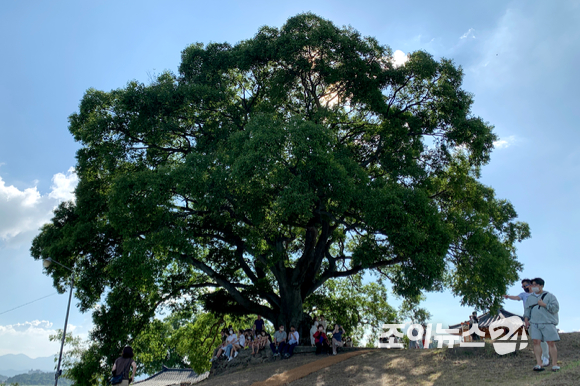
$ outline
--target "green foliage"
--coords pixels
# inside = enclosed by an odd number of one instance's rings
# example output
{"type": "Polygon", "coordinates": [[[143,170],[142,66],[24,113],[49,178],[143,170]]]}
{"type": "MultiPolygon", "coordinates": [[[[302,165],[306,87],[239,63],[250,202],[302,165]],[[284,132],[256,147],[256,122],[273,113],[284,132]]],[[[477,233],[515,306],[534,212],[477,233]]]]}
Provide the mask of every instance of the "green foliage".
{"type": "Polygon", "coordinates": [[[220,331],[231,324],[235,330],[251,328],[253,324],[253,319],[248,317],[233,317],[226,315],[217,315],[209,313],[199,313],[193,316],[182,313],[175,313],[162,321],[156,320],[149,324],[137,337],[132,346],[136,354],[135,359],[139,364],[141,373],[152,374],[160,370],[163,365],[174,368],[191,368],[199,374],[209,370],[211,357],[215,348],[221,343],[220,331]]]}
{"type": "Polygon", "coordinates": [[[305,301],[305,309],[314,316],[324,315],[328,323],[328,329],[331,330],[335,324],[341,325],[345,330],[347,335],[358,341],[366,334],[370,334],[370,341],[374,342],[382,331],[382,324],[396,322],[397,312],[387,303],[387,292],[384,286],[374,282],[362,285],[362,275],[358,274],[345,279],[333,279],[329,280],[305,301]]]}
{"type": "MultiPolygon", "coordinates": [[[[349,28],[340,28],[314,14],[303,14],[290,18],[282,28],[262,27],[254,38],[232,45],[226,43],[194,44],[184,49],[178,73],[165,72],[149,85],[131,81],[125,87],[108,92],[88,89],[77,112],[70,116],[70,131],[81,147],[78,152],[76,202],[61,204],[33,242],[31,253],[37,259],[49,257],[75,269],[76,293],[82,311],[92,310],[95,327],[80,362],[69,370],[78,385],[102,384],[124,344],[140,341],[160,358],[163,353],[171,363],[179,364],[186,348],[172,343],[167,354],[153,343],[155,334],[168,333],[196,337],[195,321],[177,328],[155,322],[158,311],[200,313],[239,315],[260,314],[273,323],[299,324],[305,320],[304,307],[343,308],[345,323],[354,323],[353,299],[341,301],[326,292],[333,280],[371,271],[390,281],[396,295],[416,300],[423,292],[450,288],[465,304],[497,310],[507,287],[517,279],[521,265],[517,260],[515,243],[530,237],[528,225],[517,221],[514,207],[478,181],[481,166],[488,162],[495,138],[490,125],[471,114],[472,96],[461,88],[463,71],[448,59],[436,60],[425,51],[412,52],[404,66],[394,67],[390,48],[349,28]]],[[[59,291],[63,292],[71,273],[56,265],[47,269],[59,291]]],[[[391,312],[372,308],[368,300],[366,320],[388,318],[391,312]]],[[[379,284],[363,289],[368,297],[383,295],[379,284]]],[[[204,360],[193,360],[194,365],[204,369],[204,360]]],[[[193,358],[201,354],[189,346],[193,358]]],[[[157,359],[147,358],[152,367],[157,359]]]]}
{"type": "MultiPolygon", "coordinates": [[[[70,371],[73,366],[78,363],[86,349],[88,343],[83,341],[80,337],[74,337],[69,331],[66,335],[62,357],[61,368],[63,372],[63,377],[71,379],[71,375],[70,371]]],[[[62,338],[63,330],[58,329],[55,334],[49,335],[49,340],[52,342],[62,342],[62,338]]],[[[59,353],[57,353],[55,357],[55,369],[56,369],[59,353]]]]}
{"type": "Polygon", "coordinates": [[[399,315],[398,319],[401,321],[409,321],[413,324],[420,324],[422,325],[427,324],[431,317],[431,314],[426,310],[418,306],[420,302],[426,298],[423,296],[419,296],[414,298],[408,298],[403,301],[399,310],[399,315]]]}

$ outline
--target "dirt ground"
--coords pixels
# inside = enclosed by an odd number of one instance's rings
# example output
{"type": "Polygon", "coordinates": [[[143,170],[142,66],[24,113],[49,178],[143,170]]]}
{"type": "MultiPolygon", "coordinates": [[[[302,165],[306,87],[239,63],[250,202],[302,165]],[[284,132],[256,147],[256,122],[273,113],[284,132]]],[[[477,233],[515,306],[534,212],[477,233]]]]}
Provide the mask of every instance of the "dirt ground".
{"type": "MultiPolygon", "coordinates": [[[[423,350],[377,350],[351,358],[313,373],[290,384],[294,386],[328,386],[332,385],[381,386],[403,386],[420,385],[424,386],[483,385],[527,386],[532,385],[580,385],[580,333],[561,333],[561,341],[557,344],[560,372],[554,373],[548,369],[540,373],[531,371],[535,363],[531,345],[515,354],[500,356],[494,353],[491,346],[469,352],[458,353],[445,349],[423,350]]],[[[239,386],[251,386],[253,382],[263,381],[270,377],[320,359],[312,354],[299,354],[288,360],[282,360],[244,369],[235,373],[214,377],[200,383],[200,386],[228,385],[239,386]]]]}

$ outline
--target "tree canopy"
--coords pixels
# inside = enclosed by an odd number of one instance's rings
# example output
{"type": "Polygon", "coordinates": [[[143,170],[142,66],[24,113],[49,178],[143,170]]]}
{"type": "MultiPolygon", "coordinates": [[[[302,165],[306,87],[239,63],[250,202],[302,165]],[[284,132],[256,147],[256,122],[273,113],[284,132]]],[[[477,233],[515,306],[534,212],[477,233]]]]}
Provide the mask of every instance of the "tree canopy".
{"type": "MultiPolygon", "coordinates": [[[[512,205],[478,181],[481,167],[489,161],[495,137],[492,126],[470,113],[474,97],[461,88],[463,71],[449,59],[436,60],[423,50],[409,54],[405,64],[395,64],[391,49],[349,27],[341,28],[313,14],[303,14],[290,18],[282,28],[262,27],[253,38],[231,45],[227,43],[194,44],[184,49],[178,73],[164,72],[148,85],[131,80],[125,87],[107,92],[89,89],[80,103],[79,111],[70,116],[70,131],[82,146],[78,152],[76,201],[61,204],[33,242],[32,253],[35,258],[51,257],[76,269],[76,295],[83,311],[93,310],[95,327],[90,338],[99,345],[86,354],[97,368],[101,358],[111,362],[127,340],[146,330],[161,308],[200,308],[218,314],[260,314],[275,324],[300,324],[306,317],[307,305],[316,299],[322,304],[328,281],[371,272],[390,282],[395,294],[415,300],[424,292],[448,288],[465,303],[480,308],[498,308],[507,287],[517,279],[521,265],[517,260],[515,243],[529,237],[528,225],[519,221],[512,205]]],[[[56,265],[47,269],[61,291],[70,274],[56,265]]]]}

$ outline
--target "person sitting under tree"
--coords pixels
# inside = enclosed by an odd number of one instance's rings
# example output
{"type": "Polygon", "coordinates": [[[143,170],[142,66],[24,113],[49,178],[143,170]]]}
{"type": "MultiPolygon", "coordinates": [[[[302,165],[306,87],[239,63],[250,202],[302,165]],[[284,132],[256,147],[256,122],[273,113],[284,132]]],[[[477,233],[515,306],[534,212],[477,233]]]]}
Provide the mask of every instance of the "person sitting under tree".
{"type": "Polygon", "coordinates": [[[296,346],[298,345],[299,341],[299,334],[296,330],[294,326],[290,326],[290,332],[289,336],[288,343],[285,348],[285,351],[284,358],[288,359],[289,358],[293,355],[293,351],[296,346]]]}
{"type": "Polygon", "coordinates": [[[313,335],[313,336],[315,340],[316,350],[315,354],[318,355],[322,353],[323,352],[330,354],[330,346],[328,345],[327,336],[325,332],[324,331],[323,325],[319,325],[317,330],[313,335]]]}
{"type": "Polygon", "coordinates": [[[244,332],[245,337],[245,341],[244,348],[249,348],[253,346],[254,337],[253,336],[253,331],[250,329],[249,329],[244,332]]]}
{"type": "Polygon", "coordinates": [[[337,355],[337,347],[343,347],[342,335],[346,333],[342,326],[335,324],[334,329],[332,335],[332,347],[333,355],[337,355]]]}
{"type": "Polygon", "coordinates": [[[243,330],[242,329],[238,330],[239,334],[236,341],[234,341],[232,350],[233,352],[234,357],[236,357],[237,356],[239,351],[243,349],[245,345],[245,340],[246,338],[243,330]]]}
{"type": "Polygon", "coordinates": [[[227,335],[228,337],[227,330],[228,329],[224,329],[220,332],[221,336],[221,343],[218,347],[218,350],[216,354],[210,361],[211,362],[212,362],[218,359],[225,351],[227,345],[226,341],[227,335]]]}
{"type": "Polygon", "coordinates": [[[276,356],[280,356],[280,354],[284,352],[284,348],[286,344],[287,337],[287,333],[284,330],[284,325],[280,325],[278,330],[274,335],[274,342],[271,343],[270,346],[275,357],[276,356]]]}
{"type": "Polygon", "coordinates": [[[255,337],[251,344],[252,352],[251,354],[254,355],[258,353],[261,347],[262,338],[262,334],[260,334],[255,337]]]}
{"type": "Polygon", "coordinates": [[[237,336],[234,331],[232,327],[230,325],[230,329],[228,331],[229,335],[226,338],[225,356],[228,357],[228,361],[230,361],[239,354],[233,350],[233,349],[234,344],[237,344],[238,340],[237,336]]]}

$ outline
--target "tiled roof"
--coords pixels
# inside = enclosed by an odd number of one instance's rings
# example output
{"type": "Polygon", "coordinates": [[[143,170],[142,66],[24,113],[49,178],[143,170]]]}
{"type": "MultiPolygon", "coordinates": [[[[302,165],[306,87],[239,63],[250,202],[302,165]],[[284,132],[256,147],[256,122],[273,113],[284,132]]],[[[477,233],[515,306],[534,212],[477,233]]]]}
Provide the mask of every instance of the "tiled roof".
{"type": "MultiPolygon", "coordinates": [[[[490,312],[487,312],[478,317],[478,322],[479,320],[478,327],[480,328],[489,327],[491,323],[506,318],[513,316],[518,316],[523,320],[522,316],[517,315],[503,309],[503,308],[498,311],[497,315],[491,315],[490,312]]],[[[461,323],[457,323],[459,324],[449,326],[449,329],[461,328],[461,323]]],[[[463,323],[468,323],[467,321],[463,323]]]]}
{"type": "Polygon", "coordinates": [[[136,385],[143,386],[167,386],[180,385],[181,383],[194,384],[206,379],[209,375],[208,371],[198,376],[192,369],[174,369],[163,366],[163,370],[144,380],[133,383],[136,385]]]}

